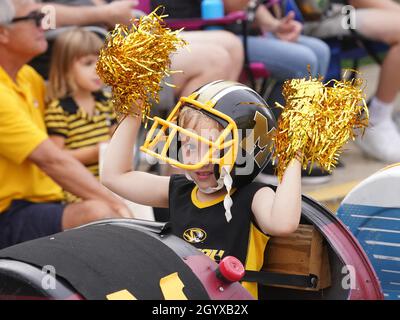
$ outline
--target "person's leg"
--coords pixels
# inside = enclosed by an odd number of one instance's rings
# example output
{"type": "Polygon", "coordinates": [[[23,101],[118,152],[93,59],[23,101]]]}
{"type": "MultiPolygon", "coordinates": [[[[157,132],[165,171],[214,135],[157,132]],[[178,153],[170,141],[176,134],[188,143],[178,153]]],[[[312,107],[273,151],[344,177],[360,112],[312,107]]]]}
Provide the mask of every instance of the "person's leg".
{"type": "Polygon", "coordinates": [[[271,35],[266,37],[256,36],[250,36],[248,40],[249,58],[251,62],[262,62],[271,73],[272,77],[279,81],[283,81],[294,78],[300,78],[308,75],[308,65],[310,65],[311,71],[314,76],[317,72],[318,68],[318,63],[316,54],[309,48],[299,43],[283,41],[271,35]]]}
{"type": "Polygon", "coordinates": [[[400,70],[400,12],[391,12],[386,10],[370,9],[359,9],[357,12],[357,31],[367,38],[384,42],[390,46],[390,48],[386,56],[382,65],[378,88],[376,95],[378,99],[385,103],[392,103],[396,96],[400,87],[400,73],[397,71],[400,70]]]}
{"type": "Polygon", "coordinates": [[[387,43],[390,47],[381,67],[380,75],[376,94],[371,100],[369,106],[370,125],[363,137],[357,140],[358,145],[362,148],[365,153],[379,160],[391,163],[400,161],[400,134],[392,118],[395,99],[400,88],[400,75],[398,71],[400,67],[400,16],[399,12],[391,12],[386,10],[372,9],[359,9],[357,12],[357,31],[364,36],[370,39],[380,41],[387,43]]]}
{"type": "MultiPolygon", "coordinates": [[[[271,93],[270,97],[267,97],[267,102],[278,120],[282,109],[275,107],[275,103],[277,102],[284,106],[285,103],[282,94],[282,86],[284,81],[290,79],[308,77],[309,73],[308,67],[309,65],[312,76],[316,76],[319,70],[318,58],[315,52],[310,48],[298,42],[288,42],[277,39],[274,37],[271,36],[267,37],[249,37],[249,55],[250,61],[254,61],[263,62],[268,70],[271,72],[271,76],[279,81],[275,85],[271,93]]],[[[309,183],[323,183],[330,180],[330,175],[320,170],[317,171],[313,169],[311,173],[303,170],[304,178],[309,183]]],[[[274,179],[270,180],[272,174],[273,177],[275,169],[270,163],[265,170],[258,176],[258,180],[267,183],[274,183],[274,179]]],[[[326,54],[322,48],[320,55],[326,54]]]]}
{"type": "Polygon", "coordinates": [[[114,212],[106,203],[96,200],[89,200],[67,205],[56,202],[52,203],[34,203],[22,200],[15,200],[6,212],[0,214],[0,249],[19,243],[50,235],[97,220],[116,217],[114,212]]]}
{"type": "Polygon", "coordinates": [[[60,203],[34,203],[23,200],[14,200],[9,208],[4,212],[0,214],[0,249],[23,242],[57,233],[62,231],[62,217],[64,209],[64,205],[60,203]]]}
{"type": "Polygon", "coordinates": [[[316,76],[325,76],[327,72],[329,66],[330,58],[330,49],[328,45],[323,41],[319,39],[314,37],[310,37],[301,35],[297,42],[302,45],[312,50],[317,58],[317,65],[316,76]]]}
{"type": "Polygon", "coordinates": [[[225,49],[229,56],[230,60],[230,67],[228,71],[228,77],[225,79],[228,80],[237,81],[242,70],[244,61],[244,55],[243,44],[241,40],[234,34],[230,32],[226,31],[216,30],[208,31],[189,31],[183,33],[183,37],[190,43],[194,43],[207,45],[211,51],[216,47],[221,47],[225,49]]]}
{"type": "MultiPolygon", "coordinates": [[[[201,86],[212,81],[223,79],[224,80],[237,80],[243,65],[241,55],[233,54],[233,52],[241,52],[241,44],[239,39],[232,35],[235,41],[232,41],[231,53],[223,46],[211,41],[207,41],[210,37],[209,31],[183,32],[184,37],[189,43],[188,48],[180,49],[176,54],[172,56],[172,69],[184,71],[180,73],[173,74],[173,84],[177,86],[175,92],[176,96],[181,96],[188,95],[201,86]],[[234,55],[236,60],[232,59],[234,55]]],[[[230,33],[225,33],[230,37],[230,33]]]]}
{"type": "Polygon", "coordinates": [[[98,220],[110,218],[116,218],[120,217],[104,202],[96,200],[87,200],[81,202],[69,204],[64,209],[62,217],[62,230],[70,229],[81,225],[98,220]]]}
{"type": "Polygon", "coordinates": [[[270,72],[273,79],[277,81],[269,97],[264,97],[269,105],[272,109],[276,117],[279,118],[281,109],[275,107],[276,101],[284,106],[284,100],[282,94],[282,90],[283,82],[289,79],[306,77],[309,75],[308,70],[309,65],[312,74],[316,76],[318,69],[318,60],[316,54],[309,48],[299,43],[282,41],[272,36],[262,37],[249,36],[248,40],[249,56],[250,61],[262,62],[270,72]]]}
{"type": "Polygon", "coordinates": [[[226,50],[220,47],[216,47],[211,50],[208,45],[192,43],[190,46],[190,52],[186,49],[181,49],[177,54],[172,57],[172,70],[179,70],[184,72],[174,73],[172,76],[173,84],[176,85],[175,94],[177,97],[182,96],[187,96],[200,87],[210,82],[217,80],[225,79],[229,78],[230,59],[226,50]]]}

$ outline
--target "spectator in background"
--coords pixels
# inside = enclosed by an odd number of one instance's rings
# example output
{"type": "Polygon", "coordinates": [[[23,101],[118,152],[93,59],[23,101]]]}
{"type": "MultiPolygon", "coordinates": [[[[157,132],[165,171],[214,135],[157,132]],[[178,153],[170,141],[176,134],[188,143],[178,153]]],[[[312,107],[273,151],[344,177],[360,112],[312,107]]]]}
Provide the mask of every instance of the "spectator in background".
{"type": "Polygon", "coordinates": [[[47,136],[44,120],[44,106],[45,88],[43,79],[30,67],[25,64],[35,56],[45,51],[47,46],[43,31],[40,27],[43,16],[38,12],[39,6],[32,0],[1,0],[0,5],[0,179],[2,183],[0,190],[0,249],[20,242],[52,234],[102,218],[112,217],[131,216],[123,203],[105,188],[71,155],[57,147],[47,136]],[[66,205],[61,203],[62,195],[60,186],[85,200],[79,203],[66,205]]]}
{"type": "Polygon", "coordinates": [[[70,26],[96,26],[98,32],[105,34],[108,28],[112,28],[117,23],[128,23],[131,18],[138,0],[126,0],[116,1],[109,4],[103,1],[79,0],[42,0],[39,4],[41,11],[48,14],[45,20],[45,27],[52,28],[56,27],[56,30],[49,30],[46,33],[49,45],[48,49],[42,54],[34,58],[29,64],[46,79],[48,78],[48,70],[50,62],[50,54],[54,38],[70,26]]]}
{"type": "MultiPolygon", "coordinates": [[[[222,31],[211,34],[203,31],[197,31],[195,32],[183,32],[182,35],[189,43],[189,50],[186,48],[179,50],[177,54],[173,55],[171,70],[182,70],[184,72],[172,75],[172,82],[176,87],[174,91],[175,96],[187,95],[199,87],[214,80],[222,79],[229,80],[237,80],[242,69],[244,58],[242,44],[234,35],[228,32],[222,31]]],[[[137,4],[137,0],[129,0],[113,1],[109,3],[102,0],[46,0],[40,5],[52,4],[56,10],[56,18],[57,26],[80,25],[105,25],[110,28],[114,27],[115,23],[128,23],[133,14],[134,9],[137,4]],[[79,11],[77,11],[77,6],[79,6],[79,11]]],[[[41,70],[41,74],[47,78],[47,73],[46,66],[41,63],[37,64],[41,70]]],[[[50,59],[45,58],[46,64],[50,59]]]]}
{"type": "MultiPolygon", "coordinates": [[[[274,17],[263,3],[268,1],[238,0],[224,0],[225,8],[227,12],[238,10],[246,10],[251,3],[253,5],[255,12],[254,28],[248,38],[248,45],[249,61],[263,62],[266,68],[270,71],[272,78],[278,81],[271,96],[267,97],[267,101],[273,106],[276,101],[284,105],[282,94],[282,85],[285,80],[289,79],[307,77],[309,76],[308,66],[310,66],[311,76],[325,76],[328,69],[330,58],[330,51],[328,46],[322,41],[314,37],[310,37],[302,35],[302,24],[294,19],[294,12],[289,12],[284,18],[274,17]]],[[[275,5],[278,15],[281,15],[279,5],[275,5]]],[[[279,116],[280,109],[275,109],[276,115],[279,116]]]]}
{"type": "MultiPolygon", "coordinates": [[[[233,33],[223,30],[217,30],[209,31],[197,30],[195,31],[186,31],[182,32],[182,37],[188,41],[190,52],[185,49],[181,49],[177,54],[172,57],[172,68],[178,70],[184,70],[182,74],[173,75],[173,83],[178,86],[175,95],[178,97],[188,95],[204,84],[220,79],[237,81],[243,68],[244,56],[243,47],[241,42],[233,33]]],[[[168,18],[186,18],[199,17],[200,13],[200,0],[189,0],[183,1],[173,0],[151,0],[150,2],[152,11],[160,5],[165,6],[165,13],[168,14],[168,18]]]]}
{"type": "MultiPolygon", "coordinates": [[[[400,162],[400,137],[399,128],[397,128],[393,119],[393,114],[395,99],[400,87],[400,4],[390,0],[351,0],[346,2],[355,7],[353,25],[356,31],[366,38],[384,42],[390,46],[389,50],[385,57],[381,69],[377,92],[369,104],[370,122],[370,126],[365,132],[364,136],[356,140],[357,143],[366,154],[379,160],[391,163],[400,162]]],[[[333,14],[329,17],[318,22],[308,24],[306,30],[308,34],[322,38],[326,38],[347,35],[351,35],[351,30],[342,26],[343,17],[342,12],[343,5],[337,4],[333,7],[333,12],[338,14],[333,14]]]]}
{"type": "MultiPolygon", "coordinates": [[[[74,28],[61,34],[56,40],[53,48],[48,87],[48,98],[50,102],[45,112],[45,120],[48,133],[52,141],[61,148],[65,150],[79,161],[85,165],[94,176],[99,177],[99,156],[100,144],[108,141],[116,127],[116,119],[113,109],[110,94],[103,92],[103,84],[96,72],[96,65],[100,49],[103,45],[103,41],[94,33],[80,28],[74,28]]],[[[78,199],[69,192],[65,192],[67,202],[74,202],[78,199]]]]}

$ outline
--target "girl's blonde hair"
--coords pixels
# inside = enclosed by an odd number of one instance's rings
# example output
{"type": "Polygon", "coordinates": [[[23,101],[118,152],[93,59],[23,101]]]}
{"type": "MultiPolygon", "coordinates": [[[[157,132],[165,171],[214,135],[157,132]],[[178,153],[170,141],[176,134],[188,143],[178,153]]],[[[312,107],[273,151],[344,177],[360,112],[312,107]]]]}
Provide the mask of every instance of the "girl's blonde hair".
{"type": "Polygon", "coordinates": [[[59,99],[71,94],[76,89],[76,84],[72,76],[72,68],[75,61],[80,58],[89,55],[98,55],[100,50],[103,45],[103,41],[94,33],[81,28],[76,27],[64,32],[58,36],[54,43],[51,59],[49,75],[48,91],[47,89],[48,100],[52,100],[59,99]]]}

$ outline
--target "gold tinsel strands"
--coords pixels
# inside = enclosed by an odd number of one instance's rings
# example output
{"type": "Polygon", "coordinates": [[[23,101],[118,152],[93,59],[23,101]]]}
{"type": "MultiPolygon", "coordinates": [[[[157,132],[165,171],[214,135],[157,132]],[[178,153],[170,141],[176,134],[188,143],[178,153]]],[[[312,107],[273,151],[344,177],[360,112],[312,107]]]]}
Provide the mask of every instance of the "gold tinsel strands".
{"type": "Polygon", "coordinates": [[[114,108],[118,115],[141,115],[142,121],[146,123],[149,116],[152,102],[159,102],[159,92],[161,88],[161,80],[173,72],[169,70],[170,62],[170,54],[187,43],[177,36],[181,30],[172,31],[166,27],[163,19],[168,15],[157,15],[159,7],[151,13],[138,19],[132,20],[130,25],[116,25],[115,29],[109,33],[99,56],[96,70],[103,82],[112,88],[114,108]]]}
{"type": "Polygon", "coordinates": [[[315,162],[323,169],[330,173],[337,163],[343,145],[350,139],[354,140],[356,135],[355,130],[360,129],[364,130],[368,123],[368,112],[363,93],[361,88],[363,81],[359,79],[344,81],[334,81],[324,84],[318,79],[308,79],[295,79],[286,81],[283,87],[283,94],[286,103],[285,107],[278,104],[276,105],[283,109],[275,138],[273,159],[277,162],[277,176],[281,182],[284,172],[292,160],[299,157],[299,152],[303,154],[302,163],[303,170],[310,164],[310,169],[315,162]]]}

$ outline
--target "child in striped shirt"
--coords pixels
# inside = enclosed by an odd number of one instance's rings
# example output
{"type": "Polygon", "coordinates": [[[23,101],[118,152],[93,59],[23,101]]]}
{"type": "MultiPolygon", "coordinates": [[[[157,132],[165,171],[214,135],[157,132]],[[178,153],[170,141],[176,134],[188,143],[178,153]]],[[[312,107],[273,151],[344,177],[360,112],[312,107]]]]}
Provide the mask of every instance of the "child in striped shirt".
{"type": "MultiPolygon", "coordinates": [[[[112,107],[110,96],[103,91],[103,84],[96,73],[96,64],[99,51],[103,44],[102,40],[95,34],[80,28],[74,28],[63,33],[56,39],[53,49],[49,75],[48,96],[49,103],[45,115],[45,120],[49,136],[55,144],[71,153],[74,157],[84,164],[95,176],[99,177],[99,145],[109,140],[115,128],[116,120],[112,107]]],[[[66,200],[72,202],[78,200],[72,194],[66,194],[66,200]]]]}

